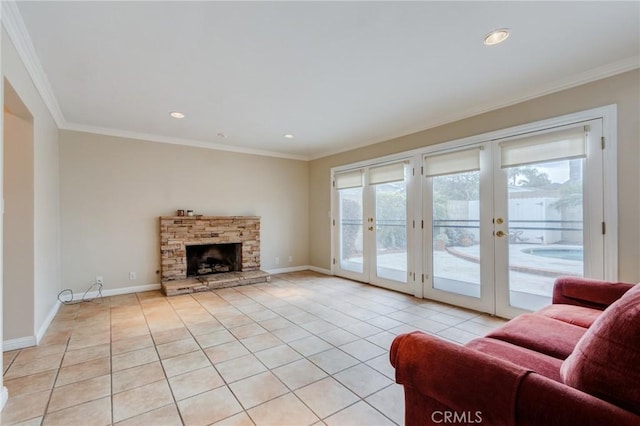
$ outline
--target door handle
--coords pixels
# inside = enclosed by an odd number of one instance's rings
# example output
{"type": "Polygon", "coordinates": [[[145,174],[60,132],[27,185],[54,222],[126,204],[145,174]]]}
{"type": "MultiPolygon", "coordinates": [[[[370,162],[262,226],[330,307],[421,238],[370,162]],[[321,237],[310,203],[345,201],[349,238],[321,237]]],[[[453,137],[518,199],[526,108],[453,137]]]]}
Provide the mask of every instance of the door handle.
{"type": "Polygon", "coordinates": [[[500,230],[495,233],[496,236],[501,238],[505,236],[507,234],[501,230],[500,230]]]}
{"type": "Polygon", "coordinates": [[[374,227],[373,226],[369,226],[368,229],[369,231],[373,231],[374,229],[374,227]]]}

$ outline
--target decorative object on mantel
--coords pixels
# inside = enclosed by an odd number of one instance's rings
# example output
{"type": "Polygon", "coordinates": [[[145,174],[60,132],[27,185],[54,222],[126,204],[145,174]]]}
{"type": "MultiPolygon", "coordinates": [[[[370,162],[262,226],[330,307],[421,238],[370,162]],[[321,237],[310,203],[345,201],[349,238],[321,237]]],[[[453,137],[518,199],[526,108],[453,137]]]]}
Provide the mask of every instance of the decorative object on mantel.
{"type": "Polygon", "coordinates": [[[195,216],[191,210],[191,215],[171,217],[160,217],[161,284],[163,292],[168,296],[271,281],[269,274],[260,270],[260,218],[253,216],[195,216]],[[198,274],[216,270],[229,271],[200,275],[198,274]]]}
{"type": "Polygon", "coordinates": [[[192,217],[194,216],[194,214],[193,210],[187,210],[187,216],[192,217]]]}
{"type": "Polygon", "coordinates": [[[185,211],[183,210],[177,210],[177,216],[179,217],[183,217],[185,215],[185,211]]]}

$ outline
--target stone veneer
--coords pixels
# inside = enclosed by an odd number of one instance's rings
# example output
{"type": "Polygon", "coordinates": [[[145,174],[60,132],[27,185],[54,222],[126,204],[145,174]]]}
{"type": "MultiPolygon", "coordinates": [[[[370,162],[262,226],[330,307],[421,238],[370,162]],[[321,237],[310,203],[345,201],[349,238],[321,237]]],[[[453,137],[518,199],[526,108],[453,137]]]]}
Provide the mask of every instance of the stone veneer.
{"type": "Polygon", "coordinates": [[[186,246],[191,245],[237,243],[242,243],[242,254],[241,265],[242,271],[257,271],[260,267],[260,217],[252,216],[228,216],[224,217],[216,216],[176,216],[174,217],[160,217],[161,279],[163,286],[167,283],[174,281],[187,279],[186,246]]]}

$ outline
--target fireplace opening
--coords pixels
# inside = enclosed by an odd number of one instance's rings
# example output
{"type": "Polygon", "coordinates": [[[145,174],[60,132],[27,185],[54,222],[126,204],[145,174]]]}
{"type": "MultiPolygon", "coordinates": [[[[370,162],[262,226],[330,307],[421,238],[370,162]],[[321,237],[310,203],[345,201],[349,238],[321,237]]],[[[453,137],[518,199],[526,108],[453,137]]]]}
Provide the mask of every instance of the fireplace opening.
{"type": "Polygon", "coordinates": [[[241,252],[242,243],[229,243],[227,244],[186,245],[187,276],[197,276],[236,271],[240,271],[242,263],[241,252]]]}

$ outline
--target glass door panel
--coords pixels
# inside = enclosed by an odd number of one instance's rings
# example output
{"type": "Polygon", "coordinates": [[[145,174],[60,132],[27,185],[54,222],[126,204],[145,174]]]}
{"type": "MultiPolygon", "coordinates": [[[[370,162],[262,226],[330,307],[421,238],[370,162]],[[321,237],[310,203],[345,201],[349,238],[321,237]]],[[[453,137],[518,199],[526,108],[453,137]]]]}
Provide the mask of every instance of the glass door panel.
{"type": "Polygon", "coordinates": [[[375,250],[376,256],[375,263],[376,267],[375,272],[376,277],[406,284],[408,271],[407,264],[407,196],[406,185],[404,181],[385,183],[374,185],[375,203],[375,250]]]}
{"type": "Polygon", "coordinates": [[[360,274],[364,274],[364,245],[363,241],[364,233],[363,210],[363,187],[353,187],[355,188],[338,189],[339,219],[339,265],[340,269],[360,274]]]}
{"type": "Polygon", "coordinates": [[[475,171],[441,176],[432,177],[433,197],[432,210],[432,240],[433,288],[476,298],[480,298],[480,210],[479,195],[480,191],[479,172],[475,171]]]}
{"type": "Polygon", "coordinates": [[[583,213],[583,175],[584,159],[572,159],[507,168],[508,233],[505,237],[508,245],[508,273],[509,305],[515,308],[530,310],[536,310],[551,303],[553,284],[558,276],[584,276],[583,213]]]}

